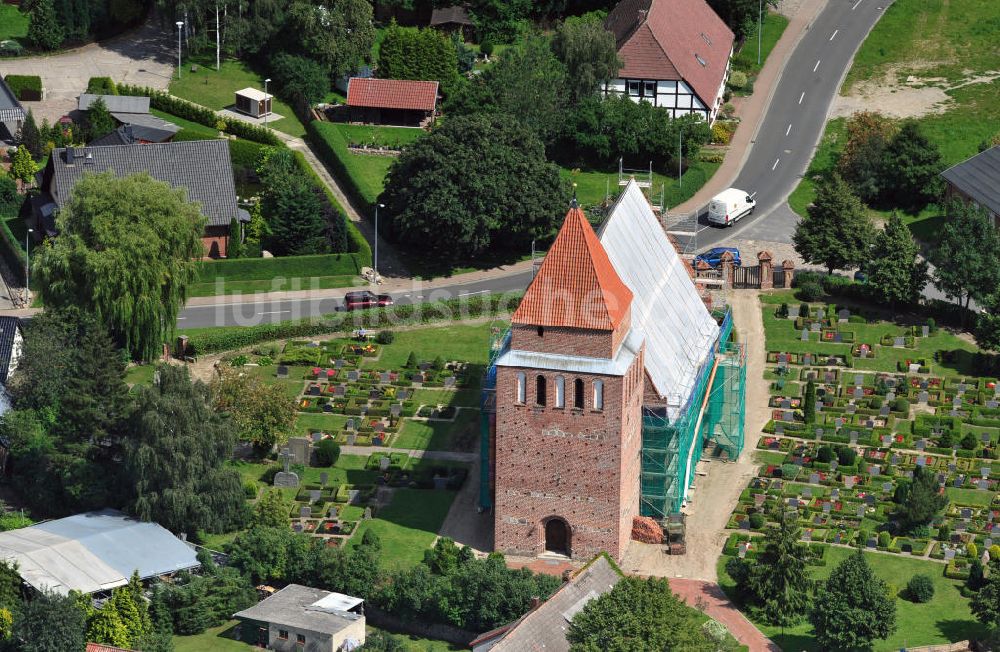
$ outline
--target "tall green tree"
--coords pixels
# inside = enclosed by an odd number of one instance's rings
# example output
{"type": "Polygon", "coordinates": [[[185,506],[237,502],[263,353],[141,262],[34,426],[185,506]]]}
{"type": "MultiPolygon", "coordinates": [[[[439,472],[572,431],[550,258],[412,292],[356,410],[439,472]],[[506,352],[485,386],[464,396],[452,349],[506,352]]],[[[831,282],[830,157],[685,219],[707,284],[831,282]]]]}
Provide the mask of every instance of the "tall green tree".
{"type": "Polygon", "coordinates": [[[765,534],[763,550],[750,570],[748,584],[757,606],[758,613],[770,624],[785,627],[796,624],[807,614],[810,599],[805,547],[800,543],[801,529],[781,511],[778,516],[777,526],[768,528],[765,534]]]}
{"type": "Polygon", "coordinates": [[[41,159],[43,154],[43,146],[42,137],[32,111],[29,109],[25,120],[21,128],[18,140],[18,144],[24,146],[31,155],[33,159],[41,159]]]}
{"type": "Polygon", "coordinates": [[[213,410],[209,388],[200,381],[192,382],[187,369],[168,365],[160,365],[153,385],[141,389],[136,398],[137,408],[130,424],[131,435],[124,452],[124,471],[133,490],[130,511],[143,520],[153,521],[175,532],[227,532],[243,526],[247,518],[242,485],[237,471],[225,467],[236,441],[233,425],[229,419],[213,410]]]}
{"type": "Polygon", "coordinates": [[[935,474],[920,467],[916,467],[902,506],[902,514],[904,526],[911,529],[929,524],[948,504],[948,499],[939,485],[935,474]]]}
{"type": "Polygon", "coordinates": [[[576,102],[586,97],[594,96],[603,83],[615,78],[623,64],[618,56],[614,35],[605,28],[599,15],[588,14],[580,17],[569,17],[558,26],[552,41],[552,48],[557,58],[562,62],[566,69],[570,97],[576,102]]]}
{"type": "Polygon", "coordinates": [[[611,590],[588,602],[572,619],[566,634],[572,652],[694,651],[717,651],[716,644],[708,639],[694,611],[673,594],[667,580],[662,578],[649,578],[623,577],[611,590]]]}
{"type": "Polygon", "coordinates": [[[56,13],[52,0],[33,0],[29,3],[25,3],[24,7],[28,7],[29,23],[27,37],[29,44],[43,50],[55,50],[61,45],[65,37],[65,33],[56,13]]]}
{"type": "Polygon", "coordinates": [[[886,180],[885,168],[887,147],[898,130],[898,125],[894,120],[877,112],[864,111],[853,114],[847,121],[845,128],[846,136],[844,147],[837,160],[837,171],[863,201],[869,203],[877,202],[884,192],[886,180]]]}
{"type": "Polygon", "coordinates": [[[13,624],[12,640],[20,652],[83,652],[86,645],[86,614],[80,606],[76,595],[65,596],[53,593],[42,592],[25,601],[18,611],[13,624]]]}
{"type": "Polygon", "coordinates": [[[90,106],[87,111],[84,123],[84,127],[85,137],[88,141],[100,138],[108,134],[116,128],[116,123],[103,99],[99,96],[90,106]]]}
{"type": "Polygon", "coordinates": [[[806,424],[810,424],[815,422],[816,414],[816,389],[814,380],[808,380],[806,386],[803,399],[803,417],[806,424]]]}
{"type": "Polygon", "coordinates": [[[253,522],[257,527],[282,528],[288,527],[289,513],[292,507],[291,503],[285,500],[281,490],[272,488],[263,493],[257,500],[253,508],[253,522]]]}
{"type": "Polygon", "coordinates": [[[265,245],[276,255],[295,255],[323,253],[329,250],[327,215],[324,211],[323,199],[302,174],[295,163],[291,150],[274,148],[267,150],[257,168],[265,187],[262,195],[261,208],[268,221],[269,235],[265,245]]]}
{"type": "Polygon", "coordinates": [[[895,598],[889,598],[886,583],[875,574],[861,550],[858,549],[835,568],[823,587],[818,592],[813,602],[810,617],[820,649],[836,652],[870,649],[874,641],[887,638],[897,630],[895,598]]]}
{"type": "Polygon", "coordinates": [[[432,80],[440,82],[442,91],[449,93],[457,82],[458,66],[456,44],[449,38],[436,30],[428,28],[419,29],[410,27],[402,27],[393,22],[387,30],[379,47],[378,76],[385,79],[424,80],[432,80]]]}
{"type": "Polygon", "coordinates": [[[494,42],[509,43],[513,41],[523,27],[532,9],[533,0],[473,0],[469,6],[469,13],[478,33],[480,40],[488,39],[494,42]]]}
{"type": "Polygon", "coordinates": [[[815,201],[807,208],[807,214],[796,227],[793,238],[796,251],[807,263],[824,265],[830,274],[836,269],[846,269],[858,267],[869,258],[871,244],[874,238],[874,229],[866,208],[840,176],[835,174],[830,178],[817,183],[815,201]]]}
{"type": "Polygon", "coordinates": [[[201,237],[205,222],[196,203],[187,201],[184,190],[176,189],[145,174],[119,178],[109,173],[83,175],[57,217],[58,237],[34,258],[34,277],[37,281],[42,299],[47,307],[76,306],[95,315],[106,324],[115,340],[137,360],[150,360],[156,358],[175,327],[178,313],[186,298],[187,288],[197,275],[196,259],[204,253],[201,237]]]}
{"type": "Polygon", "coordinates": [[[977,620],[989,628],[995,633],[1000,631],[1000,559],[990,559],[989,566],[990,571],[970,604],[971,610],[977,620]]]}
{"type": "Polygon", "coordinates": [[[894,212],[885,226],[875,237],[869,264],[865,265],[868,276],[868,283],[874,294],[878,299],[894,308],[915,302],[920,295],[928,280],[928,264],[920,258],[920,250],[910,231],[903,223],[899,215],[894,212]]]}
{"type": "Polygon", "coordinates": [[[258,453],[264,454],[269,452],[277,445],[285,441],[294,426],[297,416],[296,403],[280,385],[264,382],[259,376],[245,373],[233,368],[221,368],[211,384],[214,406],[219,411],[229,414],[237,427],[239,440],[250,442],[258,453]]]}
{"type": "Polygon", "coordinates": [[[270,61],[272,73],[277,81],[282,95],[291,101],[311,105],[321,101],[330,90],[330,80],[327,71],[320,63],[305,57],[279,52],[270,61]]]}
{"type": "Polygon", "coordinates": [[[943,161],[939,150],[921,131],[916,120],[906,120],[886,148],[883,199],[892,205],[918,211],[941,196],[943,189],[943,182],[939,175],[943,168],[943,161]]]}
{"type": "Polygon", "coordinates": [[[967,309],[971,301],[986,302],[1000,284],[1000,238],[989,217],[984,210],[969,203],[954,201],[946,205],[945,210],[947,217],[931,253],[931,260],[935,267],[933,274],[936,287],[950,297],[957,299],[967,309]]]}
{"type": "Polygon", "coordinates": [[[324,65],[334,80],[357,71],[360,66],[371,61],[371,54],[376,35],[373,23],[373,9],[370,0],[338,0],[323,4],[301,1],[291,3],[287,10],[283,42],[288,45],[294,44],[295,50],[304,56],[318,61],[324,65]]]}
{"type": "Polygon", "coordinates": [[[10,175],[15,179],[19,180],[25,185],[30,185],[34,182],[35,175],[39,169],[25,145],[21,144],[17,148],[13,156],[10,171],[10,175]]]}
{"type": "MultiPolygon", "coordinates": [[[[777,6],[777,0],[766,0],[761,4],[754,0],[709,0],[708,4],[712,7],[722,20],[734,31],[737,41],[749,40],[748,36],[756,36],[759,13],[762,6],[765,18],[770,8],[777,6]]],[[[751,47],[755,53],[756,43],[746,43],[743,47],[751,47]]]]}
{"type": "Polygon", "coordinates": [[[459,265],[462,261],[486,252],[525,251],[532,239],[551,233],[557,222],[565,213],[569,193],[555,166],[545,160],[543,145],[528,129],[501,116],[484,115],[451,118],[438,128],[409,146],[390,168],[381,200],[387,206],[383,213],[392,238],[440,258],[444,265],[459,265]]]}

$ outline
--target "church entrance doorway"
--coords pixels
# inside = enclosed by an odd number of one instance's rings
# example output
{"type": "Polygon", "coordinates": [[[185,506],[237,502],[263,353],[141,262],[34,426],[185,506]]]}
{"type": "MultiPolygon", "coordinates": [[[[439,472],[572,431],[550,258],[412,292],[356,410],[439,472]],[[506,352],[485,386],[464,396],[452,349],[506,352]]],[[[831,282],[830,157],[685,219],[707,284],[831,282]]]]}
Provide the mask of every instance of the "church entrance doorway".
{"type": "Polygon", "coordinates": [[[545,524],[545,551],[563,555],[570,556],[570,535],[568,523],[560,518],[556,517],[548,520],[545,524]]]}

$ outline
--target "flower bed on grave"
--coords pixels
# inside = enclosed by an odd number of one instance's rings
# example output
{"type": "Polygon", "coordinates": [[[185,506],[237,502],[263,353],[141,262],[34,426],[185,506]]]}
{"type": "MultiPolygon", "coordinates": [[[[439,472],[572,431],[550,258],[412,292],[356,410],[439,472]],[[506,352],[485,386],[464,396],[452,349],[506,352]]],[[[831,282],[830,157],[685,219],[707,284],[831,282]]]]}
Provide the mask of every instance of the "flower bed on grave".
{"type": "Polygon", "coordinates": [[[889,347],[893,347],[895,343],[895,339],[900,336],[903,340],[903,346],[907,348],[915,348],[915,340],[914,336],[903,333],[899,335],[886,334],[881,337],[879,343],[882,346],[889,347]]]}
{"type": "Polygon", "coordinates": [[[870,344],[866,343],[858,343],[852,346],[851,353],[854,358],[860,358],[871,359],[877,357],[876,348],[870,344]],[[864,352],[865,356],[862,356],[862,352],[864,352]]]}
{"type": "Polygon", "coordinates": [[[903,372],[909,372],[912,364],[918,365],[917,373],[925,374],[930,371],[925,358],[908,358],[903,360],[897,361],[897,370],[903,372]]]}

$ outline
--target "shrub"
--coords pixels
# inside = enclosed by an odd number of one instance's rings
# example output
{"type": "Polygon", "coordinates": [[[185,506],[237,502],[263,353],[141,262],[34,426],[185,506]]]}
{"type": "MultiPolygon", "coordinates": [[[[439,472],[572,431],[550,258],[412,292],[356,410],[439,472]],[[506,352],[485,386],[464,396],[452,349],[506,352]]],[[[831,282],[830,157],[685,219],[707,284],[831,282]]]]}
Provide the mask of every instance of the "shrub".
{"type": "Polygon", "coordinates": [[[244,480],[243,486],[245,497],[248,499],[255,499],[257,496],[259,490],[259,486],[258,482],[250,479],[244,480]]]}
{"type": "Polygon", "coordinates": [[[899,590],[897,585],[890,583],[886,583],[886,593],[890,600],[893,600],[897,598],[899,590]]]}
{"type": "Polygon", "coordinates": [[[485,37],[480,44],[480,51],[483,55],[487,56],[491,56],[494,51],[494,45],[491,39],[485,37]]]}
{"type": "Polygon", "coordinates": [[[856,461],[857,455],[856,451],[852,448],[844,446],[837,449],[837,454],[840,465],[845,466],[853,466],[856,461]]]}
{"type": "Polygon", "coordinates": [[[711,132],[711,142],[715,144],[725,145],[729,144],[733,134],[732,127],[727,123],[722,121],[718,121],[712,125],[711,132]]]}
{"type": "Polygon", "coordinates": [[[967,546],[967,553],[969,557],[974,558],[978,558],[979,554],[978,553],[978,547],[974,542],[970,542],[967,546]]]}
{"type": "Polygon", "coordinates": [[[381,330],[376,336],[376,343],[383,345],[388,345],[393,343],[395,336],[393,331],[389,330],[381,330]]]}
{"type": "Polygon", "coordinates": [[[910,405],[908,400],[903,397],[897,397],[893,403],[893,410],[904,414],[908,414],[910,405]]]}
{"type": "Polygon", "coordinates": [[[800,300],[811,302],[820,299],[824,294],[822,286],[818,283],[812,282],[807,282],[800,285],[796,295],[800,300]]]}
{"type": "Polygon", "coordinates": [[[932,317],[928,317],[925,322],[928,327],[930,333],[934,333],[937,331],[936,320],[932,317]]]}
{"type": "Polygon", "coordinates": [[[961,439],[961,444],[962,448],[966,450],[971,451],[976,449],[978,445],[978,441],[976,436],[973,432],[969,432],[961,439]]]}
{"type": "Polygon", "coordinates": [[[800,316],[804,319],[808,316],[810,309],[809,303],[801,303],[799,307],[799,312],[800,316]]]}
{"type": "Polygon", "coordinates": [[[9,88],[20,101],[38,101],[42,99],[42,85],[41,78],[36,75],[8,75],[4,78],[9,88]]]}
{"type": "Polygon", "coordinates": [[[889,532],[885,530],[878,533],[878,546],[883,548],[888,547],[891,541],[891,536],[889,532]]]}
{"type": "Polygon", "coordinates": [[[763,515],[759,512],[755,512],[749,516],[749,520],[750,526],[754,529],[758,529],[762,528],[765,524],[765,519],[763,515]]]}
{"type": "Polygon", "coordinates": [[[833,450],[828,446],[821,446],[817,451],[817,461],[824,463],[828,463],[832,461],[833,457],[833,450]]]}
{"type": "Polygon", "coordinates": [[[109,77],[93,77],[89,79],[86,92],[91,94],[108,95],[117,95],[118,93],[117,88],[113,80],[109,77]]]}
{"type": "Polygon", "coordinates": [[[329,467],[334,465],[339,458],[340,452],[340,447],[333,438],[323,438],[315,447],[317,466],[329,467]]]}
{"type": "Polygon", "coordinates": [[[920,603],[925,603],[930,601],[933,597],[935,591],[933,581],[927,574],[917,574],[912,577],[908,583],[906,589],[907,595],[913,602],[920,603]]]}
{"type": "Polygon", "coordinates": [[[990,560],[996,560],[1000,559],[1000,544],[994,544],[990,546],[989,551],[990,560]]]}
{"type": "Polygon", "coordinates": [[[739,90],[743,89],[747,84],[748,80],[747,76],[743,71],[735,70],[731,72],[728,83],[731,88],[739,90]]]}
{"type": "Polygon", "coordinates": [[[940,541],[949,541],[951,532],[950,526],[946,523],[942,523],[938,529],[937,538],[940,541]]]}
{"type": "Polygon", "coordinates": [[[776,313],[776,316],[782,318],[787,318],[789,314],[789,308],[787,303],[783,302],[779,307],[776,313]]]}

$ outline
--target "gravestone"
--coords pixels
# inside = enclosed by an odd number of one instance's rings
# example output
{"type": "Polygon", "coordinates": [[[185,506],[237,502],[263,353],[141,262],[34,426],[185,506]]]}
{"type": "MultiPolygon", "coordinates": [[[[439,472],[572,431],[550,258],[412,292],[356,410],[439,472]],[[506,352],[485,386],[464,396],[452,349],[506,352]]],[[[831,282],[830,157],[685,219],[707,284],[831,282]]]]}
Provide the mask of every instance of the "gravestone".
{"type": "Polygon", "coordinates": [[[893,391],[889,391],[886,395],[886,401],[892,402],[891,401],[895,400],[896,396],[895,392],[893,391]]]}
{"type": "Polygon", "coordinates": [[[874,495],[869,494],[865,498],[865,503],[869,506],[873,507],[876,503],[876,499],[874,495]]]}
{"type": "Polygon", "coordinates": [[[990,533],[992,537],[1000,537],[1000,526],[994,525],[990,528],[990,533]]]}
{"type": "Polygon", "coordinates": [[[749,549],[749,542],[741,542],[738,547],[738,556],[740,559],[744,559],[749,549]]]}
{"type": "Polygon", "coordinates": [[[803,365],[807,366],[812,364],[812,355],[807,353],[808,354],[804,354],[803,359],[803,365]]]}
{"type": "Polygon", "coordinates": [[[831,499],[835,500],[839,499],[840,494],[839,493],[839,489],[837,488],[833,488],[831,492],[831,499]]]}
{"type": "Polygon", "coordinates": [[[892,482],[884,482],[882,485],[883,492],[888,493],[894,492],[893,491],[894,487],[892,482]]]}
{"type": "Polygon", "coordinates": [[[987,480],[982,479],[978,481],[978,489],[981,490],[988,490],[988,488],[989,484],[987,480]]]}
{"type": "Polygon", "coordinates": [[[947,467],[948,471],[952,473],[956,471],[957,467],[955,463],[949,463],[947,467]]]}
{"type": "Polygon", "coordinates": [[[849,404],[845,406],[845,409],[846,413],[851,414],[855,414],[857,410],[857,406],[853,403],[849,403],[849,404]]]}
{"type": "Polygon", "coordinates": [[[916,465],[916,466],[923,467],[926,465],[926,458],[923,456],[917,456],[915,461],[916,465]]]}
{"type": "Polygon", "coordinates": [[[822,320],[825,315],[824,309],[820,308],[815,308],[813,312],[813,316],[815,320],[822,320]]]}
{"type": "Polygon", "coordinates": [[[781,401],[780,406],[783,409],[787,410],[792,408],[791,400],[785,399],[781,401]]]}
{"type": "Polygon", "coordinates": [[[909,373],[919,373],[920,371],[920,364],[918,363],[910,363],[908,369],[909,373]]]}
{"type": "Polygon", "coordinates": [[[830,461],[830,467],[831,471],[836,471],[839,466],[839,462],[835,459],[830,461]]]}
{"type": "Polygon", "coordinates": [[[790,498],[788,502],[789,507],[797,508],[799,505],[799,500],[796,498],[790,498]]]}
{"type": "Polygon", "coordinates": [[[992,441],[991,434],[988,432],[983,432],[981,435],[981,439],[983,443],[989,443],[992,441]]]}
{"type": "Polygon", "coordinates": [[[971,509],[967,508],[962,508],[960,511],[960,516],[964,519],[968,519],[972,517],[973,513],[971,509]]]}
{"type": "Polygon", "coordinates": [[[815,409],[817,413],[821,413],[823,410],[823,405],[822,401],[817,401],[816,406],[815,404],[815,409]]]}
{"type": "Polygon", "coordinates": [[[313,489],[308,492],[309,494],[310,502],[313,503],[319,500],[321,496],[321,490],[313,489]]]}
{"type": "Polygon", "coordinates": [[[880,408],[879,415],[879,416],[884,417],[885,417],[889,416],[890,412],[890,406],[886,405],[884,405],[880,408]]]}
{"type": "Polygon", "coordinates": [[[333,405],[329,403],[325,403],[323,406],[323,411],[326,413],[331,413],[335,410],[334,409],[333,405]]]}
{"type": "Polygon", "coordinates": [[[831,371],[828,371],[824,373],[824,378],[825,382],[830,383],[834,382],[836,377],[835,373],[831,371]]]}
{"type": "Polygon", "coordinates": [[[394,404],[390,406],[390,416],[397,417],[401,416],[402,408],[402,404],[394,404]]]}
{"type": "Polygon", "coordinates": [[[283,365],[278,365],[276,372],[276,377],[284,379],[288,378],[289,370],[287,366],[283,365]]]}
{"type": "Polygon", "coordinates": [[[884,381],[886,387],[889,388],[894,388],[896,385],[896,380],[892,378],[886,378],[884,381]]]}
{"type": "Polygon", "coordinates": [[[391,382],[391,374],[388,372],[381,372],[379,375],[379,380],[381,384],[386,384],[391,382]]]}
{"type": "Polygon", "coordinates": [[[328,482],[329,478],[329,473],[327,472],[321,472],[320,475],[320,484],[325,486],[328,482]]]}
{"type": "MultiPolygon", "coordinates": [[[[778,423],[776,424],[775,425],[775,434],[778,435],[783,435],[784,433],[784,428],[783,424],[779,423],[778,423]]],[[[773,446],[777,444],[777,442],[772,442],[773,446]]]]}
{"type": "Polygon", "coordinates": [[[921,333],[922,337],[928,337],[929,335],[929,326],[925,325],[924,324],[921,328],[921,333]]]}
{"type": "Polygon", "coordinates": [[[794,319],[800,316],[800,311],[798,305],[789,305],[788,308],[788,314],[789,318],[794,319]]]}
{"type": "Polygon", "coordinates": [[[989,409],[997,409],[1000,404],[995,400],[990,400],[986,402],[986,407],[989,409]]]}
{"type": "Polygon", "coordinates": [[[918,402],[921,403],[925,404],[927,403],[929,399],[929,395],[927,391],[921,391],[918,396],[918,402]]]}
{"type": "Polygon", "coordinates": [[[868,539],[867,543],[867,547],[870,548],[876,548],[877,544],[877,540],[873,537],[872,537],[868,539]]]}
{"type": "Polygon", "coordinates": [[[981,471],[981,475],[984,479],[989,477],[991,473],[991,467],[987,466],[983,466],[980,470],[981,471]]]}
{"type": "Polygon", "coordinates": [[[859,374],[855,374],[854,377],[854,385],[859,386],[863,385],[863,375],[859,374]]]}
{"type": "Polygon", "coordinates": [[[360,376],[359,372],[352,370],[353,371],[349,371],[347,375],[350,382],[355,382],[359,380],[360,376]]]}
{"type": "Polygon", "coordinates": [[[956,409],[952,409],[948,414],[952,417],[959,417],[960,415],[959,411],[956,409]]]}
{"type": "Polygon", "coordinates": [[[299,513],[299,518],[311,518],[311,508],[307,506],[301,506],[299,513]]]}
{"type": "Polygon", "coordinates": [[[339,514],[338,509],[335,505],[329,507],[328,514],[328,519],[337,519],[339,514]]]}
{"type": "Polygon", "coordinates": [[[893,343],[893,347],[904,347],[905,345],[905,338],[903,337],[895,337],[893,343]]]}
{"type": "Polygon", "coordinates": [[[924,450],[926,445],[925,440],[921,439],[916,442],[915,445],[916,450],[922,451],[924,450]]]}
{"type": "Polygon", "coordinates": [[[822,506],[822,509],[825,514],[829,514],[831,512],[832,508],[832,503],[828,502],[824,502],[822,506]]]}
{"type": "Polygon", "coordinates": [[[835,428],[839,429],[842,428],[845,422],[843,418],[839,417],[835,419],[835,428]]]}
{"type": "Polygon", "coordinates": [[[853,394],[854,399],[861,399],[864,397],[864,393],[863,388],[859,387],[855,387],[853,394]]]}
{"type": "Polygon", "coordinates": [[[451,388],[455,386],[456,380],[455,376],[446,377],[443,381],[444,388],[451,388]]]}
{"type": "Polygon", "coordinates": [[[834,343],[841,343],[843,342],[843,338],[842,333],[838,332],[834,334],[834,340],[833,338],[834,343]]]}
{"type": "Polygon", "coordinates": [[[856,514],[858,518],[862,518],[864,517],[866,512],[866,507],[862,504],[858,506],[856,510],[856,514]]]}
{"type": "Polygon", "coordinates": [[[889,435],[883,435],[881,439],[883,447],[887,447],[891,446],[892,442],[892,437],[889,435]]]}
{"type": "Polygon", "coordinates": [[[923,389],[928,389],[929,387],[929,383],[926,379],[922,379],[920,382],[920,388],[923,389]]]}
{"type": "Polygon", "coordinates": [[[956,488],[961,488],[964,483],[964,477],[960,475],[959,477],[955,478],[953,482],[953,486],[956,488]]]}
{"type": "Polygon", "coordinates": [[[817,439],[821,438],[824,434],[824,429],[820,427],[821,428],[816,428],[815,433],[817,439]]]}
{"type": "Polygon", "coordinates": [[[967,385],[964,383],[958,383],[956,386],[956,390],[958,393],[962,393],[967,390],[967,385]]]}
{"type": "Polygon", "coordinates": [[[320,387],[317,385],[311,385],[308,389],[308,394],[312,396],[319,396],[321,392],[320,387]]]}
{"type": "Polygon", "coordinates": [[[342,359],[338,359],[334,360],[334,368],[338,369],[343,367],[347,364],[346,360],[342,359]]]}
{"type": "MultiPolygon", "coordinates": [[[[805,489],[804,487],[802,494],[804,498],[812,498],[812,489],[808,487],[806,487],[805,489]]],[[[818,483],[818,479],[817,477],[817,481],[818,483]]]]}
{"type": "Polygon", "coordinates": [[[944,555],[944,560],[949,561],[955,559],[956,551],[950,548],[945,550],[944,555]]]}
{"type": "Polygon", "coordinates": [[[960,407],[962,404],[962,400],[959,396],[955,396],[952,400],[952,403],[954,407],[960,407]]]}
{"type": "Polygon", "coordinates": [[[853,444],[857,444],[857,442],[859,437],[859,433],[856,431],[851,431],[849,437],[850,435],[850,443],[853,444]]]}
{"type": "Polygon", "coordinates": [[[383,456],[379,458],[379,466],[380,470],[384,472],[388,470],[390,466],[391,462],[390,458],[387,456],[383,456]]]}
{"type": "Polygon", "coordinates": [[[364,511],[362,516],[363,520],[370,520],[372,517],[372,512],[371,507],[366,507],[364,511]]]}
{"type": "Polygon", "coordinates": [[[813,332],[819,332],[821,329],[821,324],[818,322],[812,322],[810,325],[810,331],[813,332]]]}
{"type": "Polygon", "coordinates": [[[834,537],[834,541],[832,541],[836,544],[841,544],[842,540],[842,533],[838,532],[837,532],[834,537]]]}
{"type": "Polygon", "coordinates": [[[793,422],[794,420],[794,414],[791,412],[785,411],[787,412],[783,412],[783,420],[786,422],[793,422]]]}
{"type": "Polygon", "coordinates": [[[893,453],[891,457],[891,463],[895,465],[900,463],[901,459],[901,458],[898,454],[894,453],[893,453]]]}
{"type": "Polygon", "coordinates": [[[838,313],[838,321],[841,323],[845,323],[849,320],[851,312],[847,309],[841,309],[838,313]]]}
{"type": "Polygon", "coordinates": [[[338,397],[342,397],[346,395],[346,386],[342,385],[338,385],[333,388],[333,394],[338,397]]]}
{"type": "Polygon", "coordinates": [[[869,474],[873,476],[877,476],[881,475],[881,470],[880,465],[869,465],[869,474]]]}
{"type": "Polygon", "coordinates": [[[351,432],[346,435],[346,442],[348,446],[355,446],[357,434],[351,432]]]}
{"type": "Polygon", "coordinates": [[[299,464],[307,465],[311,462],[312,442],[310,439],[301,437],[288,438],[287,446],[289,451],[293,456],[293,462],[299,464]]]}
{"type": "Polygon", "coordinates": [[[280,487],[297,488],[299,485],[299,476],[294,472],[290,471],[290,466],[293,455],[288,448],[284,448],[279,456],[283,462],[284,470],[276,473],[273,482],[273,487],[280,487]]]}
{"type": "Polygon", "coordinates": [[[857,479],[853,476],[844,476],[844,482],[845,488],[849,489],[854,487],[857,479]]]}
{"type": "Polygon", "coordinates": [[[802,537],[804,541],[811,541],[812,535],[812,531],[810,530],[805,530],[802,537]]]}
{"type": "Polygon", "coordinates": [[[788,355],[784,353],[779,353],[777,356],[777,362],[780,364],[787,364],[788,360],[788,355]]]}
{"type": "Polygon", "coordinates": [[[818,484],[820,481],[820,476],[816,473],[812,473],[809,478],[809,482],[813,484],[818,484]]]}

